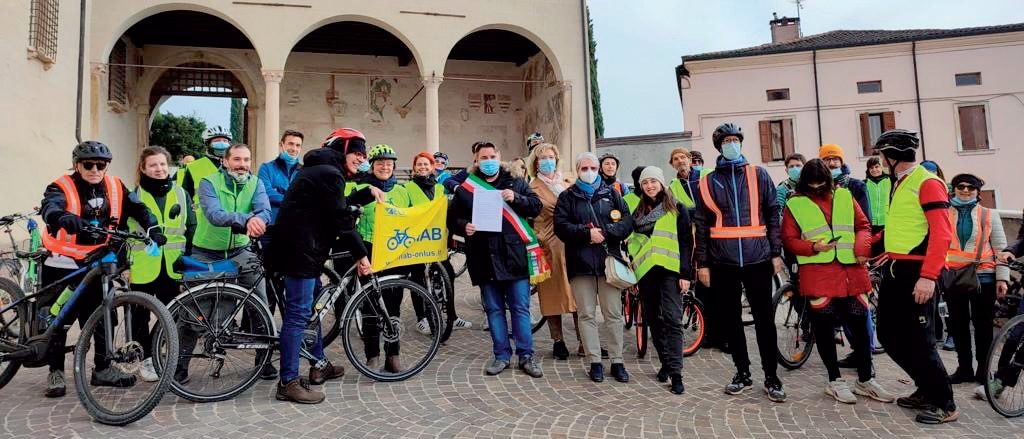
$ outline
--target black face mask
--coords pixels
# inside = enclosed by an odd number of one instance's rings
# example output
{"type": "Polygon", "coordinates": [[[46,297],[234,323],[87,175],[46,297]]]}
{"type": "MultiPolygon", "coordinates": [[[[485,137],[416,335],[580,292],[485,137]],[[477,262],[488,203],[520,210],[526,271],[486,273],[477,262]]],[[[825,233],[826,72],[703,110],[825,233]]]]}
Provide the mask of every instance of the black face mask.
{"type": "Polygon", "coordinates": [[[829,192],[829,186],[826,184],[820,185],[822,186],[815,187],[808,185],[807,187],[810,194],[817,197],[823,196],[829,192]]]}

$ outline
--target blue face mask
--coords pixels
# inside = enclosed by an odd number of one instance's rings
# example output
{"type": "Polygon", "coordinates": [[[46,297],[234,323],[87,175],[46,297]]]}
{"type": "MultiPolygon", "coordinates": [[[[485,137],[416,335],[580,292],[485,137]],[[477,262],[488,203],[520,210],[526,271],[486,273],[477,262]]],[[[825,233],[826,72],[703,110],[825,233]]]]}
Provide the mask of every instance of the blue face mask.
{"type": "Polygon", "coordinates": [[[357,171],[361,173],[365,173],[370,171],[371,167],[370,163],[367,161],[364,162],[358,165],[357,170],[357,171]]]}
{"type": "Polygon", "coordinates": [[[486,160],[480,160],[480,169],[486,176],[490,177],[495,175],[499,172],[500,168],[500,161],[496,159],[490,159],[486,160]]]}
{"type": "Polygon", "coordinates": [[[741,146],[740,142],[730,142],[722,145],[722,154],[724,158],[730,161],[736,160],[741,157],[741,146]]]}
{"type": "Polygon", "coordinates": [[[292,156],[285,151],[281,151],[279,155],[279,158],[289,165],[294,165],[299,162],[298,161],[298,157],[296,156],[292,156]]]}
{"type": "Polygon", "coordinates": [[[841,168],[837,168],[835,169],[831,169],[831,176],[834,178],[836,178],[843,174],[841,168]]]}
{"type": "Polygon", "coordinates": [[[794,168],[789,168],[787,171],[789,178],[794,181],[798,181],[802,170],[802,167],[792,167],[794,168]]]}
{"type": "Polygon", "coordinates": [[[538,169],[541,174],[550,174],[555,172],[556,168],[556,159],[540,159],[538,163],[538,169]]]}
{"type": "Polygon", "coordinates": [[[700,165],[695,165],[691,166],[691,172],[694,172],[699,173],[702,171],[703,167],[700,165]]]}
{"type": "Polygon", "coordinates": [[[213,142],[211,145],[214,154],[218,157],[223,157],[225,152],[231,145],[227,142],[213,142]]]}

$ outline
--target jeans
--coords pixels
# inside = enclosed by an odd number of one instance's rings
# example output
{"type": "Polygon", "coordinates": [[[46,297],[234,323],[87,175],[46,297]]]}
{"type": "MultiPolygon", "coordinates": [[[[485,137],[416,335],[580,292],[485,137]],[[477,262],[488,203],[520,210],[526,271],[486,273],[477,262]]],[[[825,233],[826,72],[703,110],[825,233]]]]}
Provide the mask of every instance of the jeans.
{"type": "MultiPolygon", "coordinates": [[[[283,308],[283,321],[280,333],[280,375],[281,383],[287,383],[298,378],[299,359],[306,327],[312,313],[312,304],[317,283],[315,278],[284,277],[285,301],[283,308]]],[[[320,328],[318,324],[314,344],[309,347],[309,353],[315,358],[321,360],[325,359],[320,328]]]]}
{"type": "Polygon", "coordinates": [[[510,361],[512,353],[508,335],[508,324],[505,318],[506,309],[511,310],[511,327],[517,356],[520,361],[533,356],[531,319],[529,307],[530,296],[528,279],[505,281],[490,281],[481,284],[481,295],[484,308],[488,320],[490,333],[493,345],[493,353],[496,360],[510,361]]]}
{"type": "MultiPolygon", "coordinates": [[[[869,307],[866,312],[867,320],[867,328],[868,346],[869,352],[873,353],[874,349],[875,327],[871,309],[869,307]]],[[[854,336],[851,329],[847,324],[843,323],[841,327],[847,339],[853,339],[854,336]]],[[[853,346],[852,341],[850,346],[853,346]]]]}

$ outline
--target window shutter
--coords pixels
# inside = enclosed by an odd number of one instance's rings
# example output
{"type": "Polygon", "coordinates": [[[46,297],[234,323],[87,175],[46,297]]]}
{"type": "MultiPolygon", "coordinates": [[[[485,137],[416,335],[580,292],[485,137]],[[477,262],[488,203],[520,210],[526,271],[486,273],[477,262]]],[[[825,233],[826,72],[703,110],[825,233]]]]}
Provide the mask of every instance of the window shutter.
{"type": "Polygon", "coordinates": [[[958,107],[958,111],[960,122],[962,149],[966,151],[972,151],[987,148],[987,135],[984,117],[984,107],[980,105],[958,107]]]}
{"type": "Polygon", "coordinates": [[[888,112],[883,112],[882,115],[883,132],[895,129],[896,128],[895,117],[895,113],[890,111],[888,112]]]}
{"type": "Polygon", "coordinates": [[[783,161],[785,157],[795,152],[794,142],[793,121],[792,119],[784,119],[782,122],[783,157],[779,159],[783,161]]]}
{"type": "Polygon", "coordinates": [[[995,190],[983,190],[979,192],[979,204],[985,207],[992,209],[996,209],[995,190]]]}
{"type": "Polygon", "coordinates": [[[863,157],[871,156],[873,152],[873,145],[871,145],[869,118],[869,113],[860,113],[859,118],[863,157]]]}
{"type": "Polygon", "coordinates": [[[761,157],[762,163],[766,163],[770,162],[772,158],[771,147],[770,121],[759,121],[759,131],[760,137],[761,157]]]}

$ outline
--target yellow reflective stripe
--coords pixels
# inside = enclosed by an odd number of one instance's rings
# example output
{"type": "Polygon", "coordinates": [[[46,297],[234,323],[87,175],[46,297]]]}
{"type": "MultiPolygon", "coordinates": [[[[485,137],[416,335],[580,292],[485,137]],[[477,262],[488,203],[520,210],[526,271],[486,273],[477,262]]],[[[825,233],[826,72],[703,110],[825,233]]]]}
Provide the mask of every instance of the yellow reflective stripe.
{"type": "Polygon", "coordinates": [[[854,248],[854,244],[852,243],[841,243],[841,242],[836,244],[836,249],[845,250],[853,250],[854,248]]]}
{"type": "Polygon", "coordinates": [[[855,232],[854,226],[852,225],[836,224],[832,226],[832,231],[835,232],[855,232]]]}

